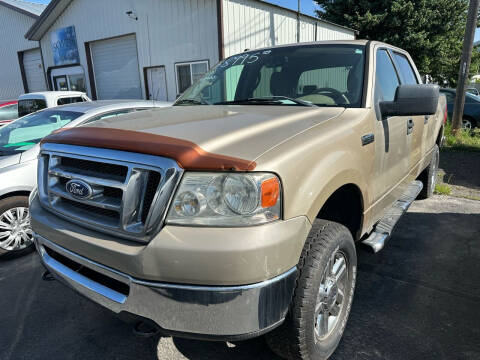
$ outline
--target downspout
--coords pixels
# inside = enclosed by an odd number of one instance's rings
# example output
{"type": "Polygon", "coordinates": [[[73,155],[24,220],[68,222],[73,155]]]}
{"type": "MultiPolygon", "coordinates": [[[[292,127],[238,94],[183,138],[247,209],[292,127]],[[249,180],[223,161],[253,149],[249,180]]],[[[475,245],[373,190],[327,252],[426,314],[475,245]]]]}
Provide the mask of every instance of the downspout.
{"type": "Polygon", "coordinates": [[[42,63],[42,71],[44,76],[45,84],[47,88],[46,90],[53,90],[50,85],[51,83],[49,78],[48,78],[45,70],[44,59],[41,43],[41,40],[38,41],[42,63]]]}
{"type": "Polygon", "coordinates": [[[216,2],[217,14],[217,20],[218,42],[218,49],[219,61],[223,60],[225,58],[224,47],[224,33],[223,12],[223,0],[217,0],[216,2]]]}

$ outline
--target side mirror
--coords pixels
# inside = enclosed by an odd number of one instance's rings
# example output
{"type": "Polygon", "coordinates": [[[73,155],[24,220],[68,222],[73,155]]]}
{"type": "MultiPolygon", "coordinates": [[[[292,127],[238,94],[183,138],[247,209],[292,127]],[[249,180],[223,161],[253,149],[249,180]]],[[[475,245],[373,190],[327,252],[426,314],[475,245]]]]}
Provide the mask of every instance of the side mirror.
{"type": "Polygon", "coordinates": [[[394,116],[406,116],[427,115],[431,115],[435,114],[437,109],[439,96],[439,86],[431,84],[419,84],[417,85],[401,85],[397,87],[394,101],[383,101],[379,103],[380,110],[383,118],[394,116]]]}

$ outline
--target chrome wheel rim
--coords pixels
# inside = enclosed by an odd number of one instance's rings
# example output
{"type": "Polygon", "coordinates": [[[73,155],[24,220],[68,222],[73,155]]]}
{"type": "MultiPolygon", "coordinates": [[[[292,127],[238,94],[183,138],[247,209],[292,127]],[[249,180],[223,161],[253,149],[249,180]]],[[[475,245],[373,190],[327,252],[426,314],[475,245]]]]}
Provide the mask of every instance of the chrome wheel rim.
{"type": "Polygon", "coordinates": [[[20,250],[30,246],[33,242],[33,233],[30,227],[30,219],[28,209],[27,207],[15,207],[7,210],[0,215],[0,249],[8,251],[20,250]]]}
{"type": "Polygon", "coordinates": [[[469,131],[472,129],[472,124],[469,120],[465,119],[462,119],[462,128],[469,131]]]}
{"type": "Polygon", "coordinates": [[[347,263],[345,256],[339,250],[331,256],[329,260],[321,281],[317,297],[315,308],[315,336],[317,340],[322,340],[328,337],[336,327],[339,322],[346,300],[348,272],[347,263]]]}
{"type": "Polygon", "coordinates": [[[432,186],[431,186],[433,190],[435,189],[436,181],[436,175],[438,163],[438,156],[439,155],[435,154],[435,158],[433,162],[433,167],[431,177],[431,182],[432,186]]]}

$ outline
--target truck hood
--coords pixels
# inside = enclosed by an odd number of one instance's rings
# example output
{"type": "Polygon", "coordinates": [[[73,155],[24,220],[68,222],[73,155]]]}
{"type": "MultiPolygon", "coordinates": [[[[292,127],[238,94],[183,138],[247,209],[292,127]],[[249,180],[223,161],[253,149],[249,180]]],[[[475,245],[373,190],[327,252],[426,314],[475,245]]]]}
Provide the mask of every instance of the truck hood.
{"type": "Polygon", "coordinates": [[[208,153],[223,155],[253,161],[270,149],[284,141],[322,122],[339,116],[345,109],[341,108],[325,108],[290,106],[269,106],[231,105],[229,106],[179,106],[143,111],[98,121],[82,127],[117,129],[145,133],[151,135],[158,135],[185,140],[195,144],[208,153]]]}

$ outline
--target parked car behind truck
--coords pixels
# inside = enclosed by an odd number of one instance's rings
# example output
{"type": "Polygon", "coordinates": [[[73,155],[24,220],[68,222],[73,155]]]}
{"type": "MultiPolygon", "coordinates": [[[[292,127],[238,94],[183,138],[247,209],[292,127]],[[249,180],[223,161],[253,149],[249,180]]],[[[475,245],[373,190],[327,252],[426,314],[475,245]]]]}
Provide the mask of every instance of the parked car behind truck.
{"type": "Polygon", "coordinates": [[[30,226],[28,207],[28,196],[36,185],[37,158],[39,153],[39,142],[45,136],[61,128],[70,128],[102,119],[116,120],[118,116],[137,111],[170,105],[168,103],[153,101],[129,100],[114,100],[110,101],[100,101],[71,104],[43,110],[26,116],[0,129],[0,256],[20,252],[33,244],[33,236],[30,226]]]}
{"type": "Polygon", "coordinates": [[[354,294],[357,261],[354,241],[362,241],[374,251],[381,250],[399,218],[417,196],[428,197],[433,193],[445,112],[445,100],[437,86],[420,84],[420,77],[408,53],[391,45],[370,41],[335,41],[282,46],[245,52],[220,63],[183,94],[171,108],[127,115],[115,122],[102,121],[49,136],[42,143],[38,172],[38,194],[31,198],[30,211],[37,249],[46,268],[58,279],[85,296],[115,312],[152,320],[166,334],[217,340],[238,340],[265,334],[273,351],[285,358],[323,359],[332,355],[344,331],[354,294]]]}
{"type": "Polygon", "coordinates": [[[1,102],[0,100],[0,127],[1,127],[9,123],[15,119],[18,118],[18,114],[17,101],[11,101],[1,102]]]}
{"type": "Polygon", "coordinates": [[[84,93],[76,91],[47,91],[41,92],[29,93],[21,95],[18,100],[18,116],[21,117],[40,110],[53,107],[74,103],[91,101],[84,93]]]}
{"type": "MultiPolygon", "coordinates": [[[[479,126],[480,126],[480,97],[479,97],[468,92],[465,95],[465,101],[464,110],[462,118],[462,129],[468,130],[472,130],[479,126]]],[[[439,91],[446,96],[447,105],[448,109],[448,114],[452,119],[456,93],[456,89],[443,88],[439,91]]]]}

